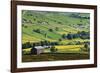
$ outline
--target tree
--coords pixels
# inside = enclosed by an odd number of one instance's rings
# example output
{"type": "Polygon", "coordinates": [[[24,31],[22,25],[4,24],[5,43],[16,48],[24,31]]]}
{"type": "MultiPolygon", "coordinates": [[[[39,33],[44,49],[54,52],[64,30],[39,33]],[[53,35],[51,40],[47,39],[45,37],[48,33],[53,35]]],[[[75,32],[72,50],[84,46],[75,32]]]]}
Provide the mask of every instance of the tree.
{"type": "Polygon", "coordinates": [[[89,45],[87,43],[83,46],[86,48],[86,51],[89,51],[90,49],[89,45]]]}
{"type": "Polygon", "coordinates": [[[35,21],[36,21],[35,17],[34,20],[35,21]]]}
{"type": "Polygon", "coordinates": [[[27,42],[26,45],[27,49],[28,48],[32,47],[31,43],[29,42],[27,42]]]}
{"type": "Polygon", "coordinates": [[[89,34],[90,36],[89,32],[82,31],[81,33],[80,31],[80,36],[81,34],[80,38],[83,39],[89,39],[90,38],[89,34]]]}
{"type": "Polygon", "coordinates": [[[55,30],[58,31],[60,29],[57,27],[55,27],[55,30]]]}
{"type": "Polygon", "coordinates": [[[66,38],[66,34],[63,34],[62,37],[64,40],[66,38]]]}
{"type": "Polygon", "coordinates": [[[69,40],[73,39],[73,37],[71,33],[67,34],[67,39],[71,39],[69,40]]]}
{"type": "Polygon", "coordinates": [[[57,40],[62,41],[61,37],[60,39],[57,40]]]}
{"type": "Polygon", "coordinates": [[[81,51],[86,51],[87,53],[90,49],[88,44],[86,43],[85,43],[83,48],[81,48],[81,51]]]}
{"type": "Polygon", "coordinates": [[[47,33],[44,33],[45,39],[47,37],[47,33]]]}
{"type": "Polygon", "coordinates": [[[41,46],[44,46],[45,44],[45,42],[43,41],[41,41],[41,46]]]}
{"type": "Polygon", "coordinates": [[[29,42],[25,42],[27,43],[22,44],[22,48],[24,49],[32,47],[31,43],[29,42]]]}
{"type": "Polygon", "coordinates": [[[25,49],[26,48],[26,44],[22,44],[22,49],[25,49]]]}
{"type": "Polygon", "coordinates": [[[51,52],[53,53],[57,51],[57,50],[53,45],[50,49],[51,52]]]}
{"type": "Polygon", "coordinates": [[[34,32],[41,33],[41,30],[39,29],[34,29],[36,30],[33,29],[34,32]]]}
{"type": "Polygon", "coordinates": [[[47,47],[48,45],[48,41],[46,40],[45,39],[44,43],[47,47]]]}
{"type": "Polygon", "coordinates": [[[58,24],[62,24],[62,22],[58,22],[58,24]]]}
{"type": "Polygon", "coordinates": [[[86,44],[85,43],[84,48],[88,48],[88,44],[86,44]]]}
{"type": "Polygon", "coordinates": [[[34,42],[32,46],[36,46],[36,44],[34,42]]]}
{"type": "Polygon", "coordinates": [[[78,30],[77,35],[78,37],[82,39],[89,39],[90,37],[90,33],[85,31],[81,31],[79,32],[78,30]]]}
{"type": "Polygon", "coordinates": [[[53,32],[53,29],[49,29],[50,32],[53,32]]]}
{"type": "Polygon", "coordinates": [[[24,24],[22,24],[22,27],[24,27],[24,24]]]}
{"type": "Polygon", "coordinates": [[[30,53],[31,54],[37,54],[37,51],[34,45],[33,45],[31,50],[30,53]]]}
{"type": "Polygon", "coordinates": [[[73,34],[73,40],[75,38],[79,38],[79,35],[77,34],[73,34]]]}
{"type": "Polygon", "coordinates": [[[24,24],[24,28],[27,28],[29,26],[25,25],[24,24]]]}

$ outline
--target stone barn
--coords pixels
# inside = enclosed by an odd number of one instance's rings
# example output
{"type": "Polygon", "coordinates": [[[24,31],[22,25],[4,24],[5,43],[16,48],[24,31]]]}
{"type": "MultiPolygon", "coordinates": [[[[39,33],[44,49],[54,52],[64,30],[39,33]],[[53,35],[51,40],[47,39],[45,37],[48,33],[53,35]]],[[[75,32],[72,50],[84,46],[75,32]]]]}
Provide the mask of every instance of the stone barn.
{"type": "Polygon", "coordinates": [[[31,52],[31,54],[38,54],[36,55],[43,53],[43,52],[45,48],[41,46],[35,46],[37,47],[32,47],[31,52]]]}

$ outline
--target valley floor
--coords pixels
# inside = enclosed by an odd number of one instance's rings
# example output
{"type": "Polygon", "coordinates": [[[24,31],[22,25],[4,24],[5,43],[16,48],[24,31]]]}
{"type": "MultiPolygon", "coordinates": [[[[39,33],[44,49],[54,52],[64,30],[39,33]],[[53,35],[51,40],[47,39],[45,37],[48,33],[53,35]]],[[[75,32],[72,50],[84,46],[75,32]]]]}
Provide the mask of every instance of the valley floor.
{"type": "Polygon", "coordinates": [[[68,60],[82,60],[89,59],[89,53],[42,53],[44,54],[36,55],[22,55],[22,62],[33,62],[46,61],[55,61],[68,60]]]}

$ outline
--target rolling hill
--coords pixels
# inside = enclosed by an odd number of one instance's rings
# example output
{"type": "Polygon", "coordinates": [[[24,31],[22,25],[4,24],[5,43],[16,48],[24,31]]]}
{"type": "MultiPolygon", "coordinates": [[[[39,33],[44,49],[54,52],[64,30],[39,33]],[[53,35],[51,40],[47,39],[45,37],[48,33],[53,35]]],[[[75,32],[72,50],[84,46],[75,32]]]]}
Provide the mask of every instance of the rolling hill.
{"type": "MultiPolygon", "coordinates": [[[[63,42],[68,40],[62,39],[62,35],[66,34],[64,35],[66,35],[70,33],[75,34],[82,31],[89,32],[90,29],[89,28],[90,23],[89,20],[90,14],[88,13],[80,13],[64,12],[53,12],[43,11],[45,12],[41,11],[37,11],[27,10],[22,10],[22,41],[23,43],[28,42],[36,42],[45,40],[52,41],[57,41],[61,39],[64,40],[63,42]]],[[[82,39],[78,39],[81,41],[82,41],[82,39]]]]}

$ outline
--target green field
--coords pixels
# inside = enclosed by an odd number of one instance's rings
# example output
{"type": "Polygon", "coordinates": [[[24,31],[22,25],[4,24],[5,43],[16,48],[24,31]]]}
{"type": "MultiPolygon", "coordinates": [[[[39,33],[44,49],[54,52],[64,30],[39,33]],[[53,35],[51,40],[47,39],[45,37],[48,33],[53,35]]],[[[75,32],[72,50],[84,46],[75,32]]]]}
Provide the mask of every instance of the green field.
{"type": "Polygon", "coordinates": [[[41,11],[23,10],[22,11],[22,53],[23,51],[22,57],[22,61],[25,62],[39,61],[43,61],[64,60],[74,60],[85,59],[89,59],[89,51],[90,49],[89,44],[90,40],[89,35],[90,37],[90,15],[89,13],[85,13],[61,12],[55,12],[41,11]],[[46,48],[42,51],[44,52],[39,55],[34,55],[30,54],[31,50],[33,46],[33,43],[36,46],[51,46],[51,48],[46,48]],[[54,51],[50,50],[52,49],[53,46],[54,51]],[[56,52],[55,50],[56,48],[56,52]]]}
{"type": "Polygon", "coordinates": [[[61,61],[64,60],[62,61],[67,60],[84,60],[89,59],[89,54],[87,53],[83,54],[85,53],[44,53],[40,55],[23,55],[22,60],[24,62],[33,62],[46,61],[61,61]]]}

